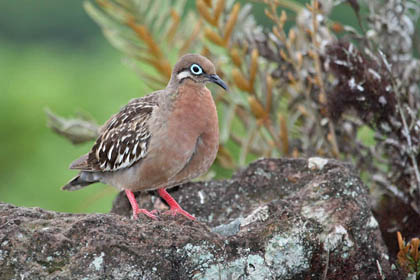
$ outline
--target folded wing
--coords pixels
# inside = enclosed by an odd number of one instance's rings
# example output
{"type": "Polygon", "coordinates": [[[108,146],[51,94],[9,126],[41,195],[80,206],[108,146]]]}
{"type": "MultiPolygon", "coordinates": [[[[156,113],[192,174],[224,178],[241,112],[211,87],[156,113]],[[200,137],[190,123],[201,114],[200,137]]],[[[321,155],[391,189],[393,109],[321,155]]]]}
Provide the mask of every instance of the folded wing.
{"type": "Polygon", "coordinates": [[[151,136],[148,123],[152,115],[153,110],[157,107],[157,103],[150,99],[139,98],[133,100],[125,106],[104,125],[100,134],[90,152],[73,162],[69,168],[87,171],[116,171],[120,169],[129,167],[146,156],[151,136]]]}

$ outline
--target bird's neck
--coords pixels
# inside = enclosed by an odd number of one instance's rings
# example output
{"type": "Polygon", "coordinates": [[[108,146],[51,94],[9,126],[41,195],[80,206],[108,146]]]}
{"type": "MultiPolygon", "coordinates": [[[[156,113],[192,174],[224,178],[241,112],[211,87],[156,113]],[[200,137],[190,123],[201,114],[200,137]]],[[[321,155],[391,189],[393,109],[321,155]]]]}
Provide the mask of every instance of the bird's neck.
{"type": "Polygon", "coordinates": [[[205,99],[212,98],[211,93],[207,87],[202,83],[197,83],[189,79],[187,79],[178,85],[177,90],[173,91],[175,93],[174,100],[176,102],[188,103],[192,105],[200,103],[205,99]]]}
{"type": "Polygon", "coordinates": [[[177,117],[185,114],[188,115],[188,119],[191,119],[193,124],[201,126],[205,126],[208,118],[215,115],[217,116],[216,109],[212,95],[209,89],[206,88],[204,84],[199,84],[192,81],[187,81],[187,80],[180,84],[174,95],[172,105],[174,109],[172,117],[177,117]]]}
{"type": "Polygon", "coordinates": [[[175,103],[192,103],[191,105],[197,102],[206,97],[211,97],[211,93],[208,90],[203,83],[198,83],[190,79],[186,79],[179,83],[169,83],[166,89],[170,97],[171,103],[171,107],[175,103]]]}

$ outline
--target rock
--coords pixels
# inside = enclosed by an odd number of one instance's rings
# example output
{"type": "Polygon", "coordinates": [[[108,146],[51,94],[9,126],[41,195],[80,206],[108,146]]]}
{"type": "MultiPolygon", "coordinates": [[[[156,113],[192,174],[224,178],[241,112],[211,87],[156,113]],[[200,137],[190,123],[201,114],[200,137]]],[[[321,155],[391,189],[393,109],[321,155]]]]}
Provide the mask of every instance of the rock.
{"type": "MultiPolygon", "coordinates": [[[[377,223],[370,210],[368,191],[350,165],[329,159],[322,168],[309,168],[307,159],[260,159],[236,174],[231,180],[191,183],[171,192],[184,208],[197,217],[198,221],[192,222],[180,216],[176,217],[161,215],[159,222],[142,217],[136,221],[117,214],[129,215],[130,209],[126,199],[121,194],[115,200],[111,214],[76,214],[58,213],[37,208],[22,208],[0,203],[0,279],[386,279],[398,279],[396,272],[391,270],[390,262],[377,223]]],[[[146,193],[141,195],[142,207],[150,208],[154,205],[159,205],[159,200],[146,193]]]]}
{"type": "Polygon", "coordinates": [[[308,168],[312,170],[317,169],[322,170],[324,166],[328,163],[328,159],[317,157],[312,157],[308,159],[308,168]]]}

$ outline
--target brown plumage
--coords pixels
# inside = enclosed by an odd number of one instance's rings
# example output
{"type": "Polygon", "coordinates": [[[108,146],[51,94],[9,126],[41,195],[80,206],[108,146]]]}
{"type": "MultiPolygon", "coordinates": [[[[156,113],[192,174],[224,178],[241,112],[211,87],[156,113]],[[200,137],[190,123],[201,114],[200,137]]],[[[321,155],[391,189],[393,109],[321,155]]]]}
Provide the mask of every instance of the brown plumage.
{"type": "Polygon", "coordinates": [[[193,220],[193,217],[186,212],[171,198],[164,188],[172,187],[190,180],[206,172],[215,159],[218,148],[219,138],[218,122],[216,108],[211,93],[204,85],[208,82],[213,82],[227,90],[226,84],[216,75],[214,65],[205,57],[193,54],[183,55],[174,68],[171,78],[166,88],[152,93],[144,97],[132,100],[104,124],[96,141],[90,152],[73,162],[69,168],[81,170],[79,174],[63,187],[64,190],[76,190],[96,182],[100,182],[111,185],[121,190],[125,190],[132,206],[134,216],[141,212],[153,218],[153,214],[143,209],[138,209],[132,191],[156,190],[168,202],[172,213],[180,213],[193,220]]]}

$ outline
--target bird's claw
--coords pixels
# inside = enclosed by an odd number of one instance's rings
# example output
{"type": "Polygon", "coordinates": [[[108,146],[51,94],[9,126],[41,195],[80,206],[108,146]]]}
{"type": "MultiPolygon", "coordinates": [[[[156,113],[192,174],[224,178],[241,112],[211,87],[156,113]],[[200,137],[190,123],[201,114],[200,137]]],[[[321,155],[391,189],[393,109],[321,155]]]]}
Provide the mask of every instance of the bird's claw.
{"type": "Polygon", "coordinates": [[[156,209],[151,211],[149,211],[145,209],[137,209],[137,210],[135,213],[133,210],[133,219],[137,219],[138,218],[138,214],[142,213],[143,214],[154,220],[156,220],[158,219],[156,215],[154,215],[158,212],[157,211],[156,209]]]}
{"type": "Polygon", "coordinates": [[[169,215],[174,216],[178,214],[180,214],[191,220],[193,220],[197,219],[186,211],[181,208],[171,208],[171,209],[163,213],[165,215],[169,215]]]}

